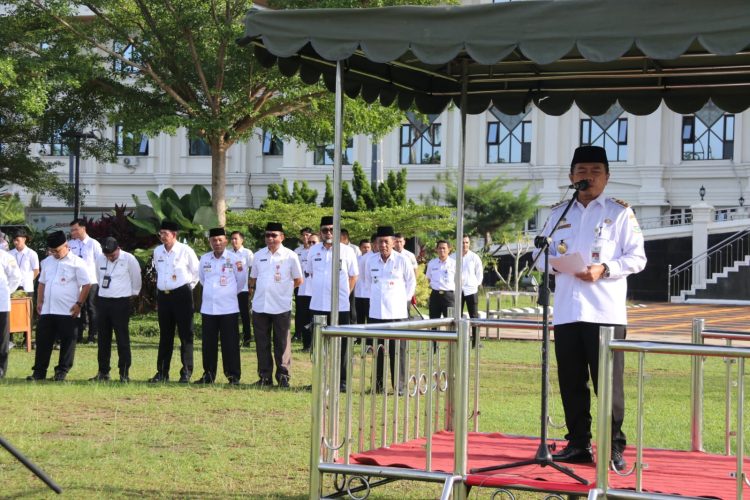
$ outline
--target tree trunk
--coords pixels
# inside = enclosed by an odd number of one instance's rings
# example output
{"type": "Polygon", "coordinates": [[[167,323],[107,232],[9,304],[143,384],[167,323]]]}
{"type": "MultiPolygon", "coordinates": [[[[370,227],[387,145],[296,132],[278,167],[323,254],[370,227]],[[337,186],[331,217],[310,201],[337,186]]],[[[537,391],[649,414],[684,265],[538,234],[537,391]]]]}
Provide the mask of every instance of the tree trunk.
{"type": "Polygon", "coordinates": [[[217,213],[219,225],[223,227],[226,223],[226,155],[227,151],[225,146],[220,143],[215,144],[211,144],[212,166],[212,177],[211,186],[212,204],[217,213]]]}

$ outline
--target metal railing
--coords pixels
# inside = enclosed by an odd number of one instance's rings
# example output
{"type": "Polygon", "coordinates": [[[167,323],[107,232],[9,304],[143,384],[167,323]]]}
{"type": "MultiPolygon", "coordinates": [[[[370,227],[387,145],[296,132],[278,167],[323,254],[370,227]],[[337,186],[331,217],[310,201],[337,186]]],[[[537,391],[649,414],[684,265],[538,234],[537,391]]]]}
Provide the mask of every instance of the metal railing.
{"type": "Polygon", "coordinates": [[[673,267],[669,264],[668,273],[668,301],[672,302],[673,297],[678,296],[687,291],[697,284],[704,284],[707,277],[723,271],[727,267],[733,266],[736,262],[744,259],[750,252],[750,228],[738,232],[725,239],[708,249],[704,252],[677,266],[673,267]]]}
{"type": "Polygon", "coordinates": [[[645,499],[664,498],[686,498],[681,496],[663,495],[643,492],[643,469],[644,389],[644,366],[646,353],[685,355],[693,356],[691,396],[692,400],[691,429],[691,449],[702,450],[702,424],[703,374],[702,365],[704,356],[714,356],[737,359],[737,368],[736,459],[736,499],[742,499],[744,485],[748,484],[744,468],[744,389],[745,359],[750,358],[750,348],[727,346],[708,346],[696,340],[711,336],[730,336],[738,333],[714,333],[703,330],[703,320],[695,320],[693,324],[693,344],[614,340],[614,327],[600,327],[597,434],[598,438],[597,455],[597,487],[589,492],[588,499],[608,498],[645,499]],[[638,354],[636,425],[636,458],[633,470],[636,474],[635,491],[610,489],[608,485],[608,473],[611,449],[613,355],[614,351],[633,352],[638,354]]]}

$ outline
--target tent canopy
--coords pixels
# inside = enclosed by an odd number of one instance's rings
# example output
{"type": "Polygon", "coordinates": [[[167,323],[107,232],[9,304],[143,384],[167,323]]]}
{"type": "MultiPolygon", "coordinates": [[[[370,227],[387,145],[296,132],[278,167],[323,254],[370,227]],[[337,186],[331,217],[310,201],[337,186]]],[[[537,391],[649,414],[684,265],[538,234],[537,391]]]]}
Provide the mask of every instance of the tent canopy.
{"type": "Polygon", "coordinates": [[[344,90],[351,98],[360,94],[365,101],[389,105],[395,101],[402,110],[415,106],[424,113],[438,113],[451,103],[460,106],[463,75],[467,75],[467,113],[478,114],[493,106],[508,114],[520,113],[531,101],[544,112],[555,116],[565,113],[574,103],[589,115],[603,114],[617,100],[626,111],[639,115],[653,113],[663,100],[669,108],[681,114],[698,111],[709,99],[728,112],[740,112],[750,107],[750,6],[747,0],[535,0],[473,6],[251,11],[246,18],[245,36],[238,42],[254,45],[259,60],[289,76],[298,73],[307,84],[322,80],[332,92],[335,87],[336,61],[344,61],[344,90]]]}

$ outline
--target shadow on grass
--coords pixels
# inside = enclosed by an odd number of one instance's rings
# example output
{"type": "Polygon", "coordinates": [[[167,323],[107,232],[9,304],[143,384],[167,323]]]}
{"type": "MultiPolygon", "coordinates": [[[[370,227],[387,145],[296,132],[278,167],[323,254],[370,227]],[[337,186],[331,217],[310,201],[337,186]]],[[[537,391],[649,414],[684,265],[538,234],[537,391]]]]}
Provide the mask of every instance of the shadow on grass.
{"type": "MultiPolygon", "coordinates": [[[[139,498],[168,498],[201,499],[215,498],[228,499],[244,499],[254,497],[258,493],[248,492],[219,492],[214,489],[210,490],[198,490],[159,488],[161,489],[142,489],[109,487],[105,486],[93,488],[77,487],[65,487],[61,485],[63,489],[62,494],[72,498],[120,497],[139,498]]],[[[52,489],[41,486],[21,492],[1,495],[6,499],[41,498],[53,495],[52,489]]],[[[308,497],[304,495],[277,495],[269,496],[262,494],[266,498],[271,498],[281,500],[301,500],[308,497]]]]}
{"type": "Polygon", "coordinates": [[[38,385],[66,387],[70,386],[83,387],[105,387],[126,389],[130,387],[144,387],[155,390],[161,389],[176,390],[212,390],[217,391],[224,390],[231,391],[248,390],[262,392],[311,392],[311,386],[293,386],[289,388],[284,388],[277,386],[258,386],[253,383],[241,383],[237,386],[222,382],[204,385],[192,384],[182,384],[175,381],[154,383],[143,380],[132,380],[127,383],[120,382],[117,378],[107,381],[72,380],[68,379],[61,382],[49,379],[33,381],[27,381],[24,377],[20,378],[6,377],[0,380],[0,386],[6,385],[13,386],[30,386],[38,385]]]}

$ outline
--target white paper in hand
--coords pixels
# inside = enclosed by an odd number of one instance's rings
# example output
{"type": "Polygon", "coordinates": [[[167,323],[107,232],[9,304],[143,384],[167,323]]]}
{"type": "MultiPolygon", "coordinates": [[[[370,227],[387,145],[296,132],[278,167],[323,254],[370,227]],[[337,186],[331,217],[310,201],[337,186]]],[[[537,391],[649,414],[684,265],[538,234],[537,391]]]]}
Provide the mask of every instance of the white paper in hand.
{"type": "Polygon", "coordinates": [[[587,266],[579,252],[578,252],[557,257],[550,257],[550,265],[558,272],[563,273],[573,274],[584,271],[586,270],[587,266]]]}

